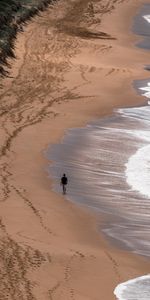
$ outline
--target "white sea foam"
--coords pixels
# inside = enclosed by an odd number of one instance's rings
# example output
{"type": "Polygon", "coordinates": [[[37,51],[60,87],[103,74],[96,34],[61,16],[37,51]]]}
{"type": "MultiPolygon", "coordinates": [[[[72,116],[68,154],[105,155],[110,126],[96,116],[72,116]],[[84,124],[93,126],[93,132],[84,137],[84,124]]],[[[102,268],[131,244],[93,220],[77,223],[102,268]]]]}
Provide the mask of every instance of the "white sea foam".
{"type": "Polygon", "coordinates": [[[145,123],[145,125],[148,125],[148,122],[150,122],[150,108],[148,105],[146,106],[131,108],[119,109],[118,112],[124,117],[132,118],[133,119],[139,121],[137,122],[141,121],[145,123]]]}
{"type": "Polygon", "coordinates": [[[143,17],[149,24],[150,22],[150,15],[144,15],[143,17]]]}
{"type": "Polygon", "coordinates": [[[126,171],[127,181],[130,186],[132,186],[133,189],[148,197],[149,199],[150,197],[150,151],[150,145],[149,145],[139,149],[135,154],[130,157],[126,166],[126,171]]]}
{"type": "Polygon", "coordinates": [[[143,96],[148,97],[146,98],[150,98],[150,81],[149,83],[148,81],[147,86],[138,88],[143,91],[144,91],[143,96]]]}
{"type": "Polygon", "coordinates": [[[115,288],[114,293],[117,299],[120,300],[149,300],[150,298],[150,274],[147,275],[143,276],[142,276],[128,281],[120,284],[115,288]]]}
{"type": "MultiPolygon", "coordinates": [[[[131,131],[128,130],[128,134],[132,135],[139,139],[139,143],[140,141],[142,142],[138,144],[140,148],[129,158],[127,163],[126,164],[126,169],[125,171],[127,182],[132,188],[133,190],[137,191],[150,199],[150,186],[149,182],[150,174],[150,144],[149,146],[150,140],[149,124],[150,120],[150,107],[148,106],[144,106],[142,107],[123,109],[119,111],[124,117],[129,118],[133,120],[138,120],[138,122],[140,122],[142,130],[141,129],[139,130],[135,129],[131,131]],[[143,126],[144,124],[144,128],[142,128],[143,126]]],[[[150,88],[150,83],[149,85],[149,90],[150,88]]]]}

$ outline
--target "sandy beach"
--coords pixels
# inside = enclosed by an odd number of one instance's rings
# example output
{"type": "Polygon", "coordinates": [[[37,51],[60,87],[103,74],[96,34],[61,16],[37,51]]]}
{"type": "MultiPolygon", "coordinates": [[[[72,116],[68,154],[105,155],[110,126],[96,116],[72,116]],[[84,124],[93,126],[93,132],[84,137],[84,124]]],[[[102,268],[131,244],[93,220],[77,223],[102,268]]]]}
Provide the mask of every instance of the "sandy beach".
{"type": "Polygon", "coordinates": [[[144,65],[149,64],[149,53],[134,46],[139,39],[131,30],[133,17],[139,8],[146,1],[140,0],[104,0],[100,1],[76,0],[71,1],[61,0],[54,3],[44,12],[40,16],[36,16],[24,29],[24,33],[19,33],[16,44],[16,60],[11,62],[10,76],[1,80],[0,91],[1,146],[0,153],[0,260],[1,275],[0,290],[0,299],[19,300],[110,300],[114,299],[113,290],[120,283],[135,277],[149,273],[150,265],[146,258],[131,254],[124,250],[113,247],[100,233],[97,228],[96,216],[90,212],[69,202],[66,198],[51,191],[52,182],[47,175],[46,168],[48,163],[43,154],[48,145],[60,141],[68,128],[83,126],[89,121],[102,116],[111,114],[114,108],[137,105],[143,103],[145,99],[137,95],[132,85],[134,79],[143,79],[149,77],[149,72],[144,69],[144,65]]]}

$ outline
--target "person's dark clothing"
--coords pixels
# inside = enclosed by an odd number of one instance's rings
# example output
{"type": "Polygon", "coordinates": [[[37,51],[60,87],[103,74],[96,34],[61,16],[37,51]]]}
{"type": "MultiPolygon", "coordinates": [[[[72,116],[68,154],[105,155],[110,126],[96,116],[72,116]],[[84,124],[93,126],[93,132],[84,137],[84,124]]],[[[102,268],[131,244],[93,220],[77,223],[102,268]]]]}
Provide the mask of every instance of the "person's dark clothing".
{"type": "Polygon", "coordinates": [[[66,176],[64,174],[63,177],[61,178],[61,182],[64,186],[65,185],[68,183],[68,180],[66,176]]]}
{"type": "Polygon", "coordinates": [[[68,182],[68,180],[65,174],[64,174],[61,179],[61,183],[63,188],[63,192],[65,195],[66,191],[66,186],[68,182]]]}

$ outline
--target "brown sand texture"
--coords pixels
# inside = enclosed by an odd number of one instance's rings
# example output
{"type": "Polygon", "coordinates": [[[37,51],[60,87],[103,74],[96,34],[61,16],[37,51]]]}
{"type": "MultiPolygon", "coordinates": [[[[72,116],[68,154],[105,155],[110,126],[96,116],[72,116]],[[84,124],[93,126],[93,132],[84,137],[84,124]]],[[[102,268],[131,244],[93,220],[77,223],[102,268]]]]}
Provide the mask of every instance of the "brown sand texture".
{"type": "Polygon", "coordinates": [[[50,143],[59,142],[67,128],[85,125],[88,121],[106,114],[110,114],[114,108],[141,103],[145,100],[137,95],[132,86],[132,81],[137,78],[145,78],[150,75],[143,67],[149,60],[148,53],[133,46],[139,37],[134,36],[130,30],[133,16],[141,4],[145,2],[141,0],[96,0],[92,1],[84,0],[61,0],[52,3],[48,10],[36,17],[24,29],[24,33],[18,34],[16,45],[16,60],[10,63],[12,67],[8,78],[1,80],[0,91],[0,202],[0,300],[110,300],[115,299],[113,291],[117,284],[137,276],[149,273],[150,266],[147,260],[111,246],[97,230],[96,217],[86,210],[71,203],[66,198],[51,191],[52,181],[47,178],[46,168],[48,163],[44,158],[43,152],[50,143]]]}

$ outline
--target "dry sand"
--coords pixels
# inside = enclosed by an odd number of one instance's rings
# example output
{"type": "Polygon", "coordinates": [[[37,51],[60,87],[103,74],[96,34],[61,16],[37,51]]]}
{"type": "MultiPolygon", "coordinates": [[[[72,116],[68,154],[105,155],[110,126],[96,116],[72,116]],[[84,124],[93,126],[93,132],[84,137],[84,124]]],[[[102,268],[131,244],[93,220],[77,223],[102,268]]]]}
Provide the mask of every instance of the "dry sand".
{"type": "Polygon", "coordinates": [[[132,81],[137,78],[144,78],[149,77],[149,73],[143,69],[143,65],[149,63],[149,53],[135,48],[134,44],[138,38],[131,33],[131,21],[138,7],[146,1],[138,0],[109,0],[93,1],[92,6],[88,0],[59,0],[40,16],[36,17],[25,29],[24,33],[18,35],[16,46],[17,60],[13,62],[9,78],[3,80],[1,86],[0,113],[1,123],[0,134],[1,138],[0,165],[1,170],[0,177],[0,267],[1,271],[0,288],[0,300],[10,299],[19,300],[114,300],[113,291],[118,283],[137,276],[149,273],[150,267],[149,263],[146,259],[112,247],[100,234],[96,229],[96,217],[82,208],[77,207],[68,201],[62,196],[57,195],[51,191],[51,182],[48,178],[45,170],[48,162],[43,159],[43,152],[48,144],[58,142],[67,128],[84,125],[88,121],[102,115],[111,113],[113,108],[140,103],[145,100],[138,96],[132,87],[132,81]]]}

